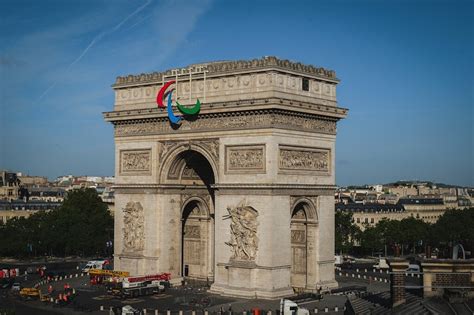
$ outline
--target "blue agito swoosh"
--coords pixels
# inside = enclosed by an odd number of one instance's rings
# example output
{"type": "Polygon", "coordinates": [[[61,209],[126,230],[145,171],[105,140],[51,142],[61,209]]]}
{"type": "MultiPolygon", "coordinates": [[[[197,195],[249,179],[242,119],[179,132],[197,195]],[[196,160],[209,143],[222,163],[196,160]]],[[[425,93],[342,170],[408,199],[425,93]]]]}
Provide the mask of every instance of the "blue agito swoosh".
{"type": "Polygon", "coordinates": [[[171,123],[175,124],[179,124],[181,121],[182,117],[178,116],[175,116],[172,110],[172,101],[171,99],[172,95],[172,91],[171,90],[168,96],[167,112],[171,123]]]}

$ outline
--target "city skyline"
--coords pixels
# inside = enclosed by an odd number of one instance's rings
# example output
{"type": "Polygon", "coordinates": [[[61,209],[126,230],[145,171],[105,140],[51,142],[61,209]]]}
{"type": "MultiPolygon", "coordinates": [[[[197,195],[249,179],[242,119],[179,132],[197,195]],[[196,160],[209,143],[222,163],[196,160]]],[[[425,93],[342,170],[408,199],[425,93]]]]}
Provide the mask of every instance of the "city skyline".
{"type": "Polygon", "coordinates": [[[113,127],[103,121],[102,112],[112,110],[114,99],[111,85],[119,75],[146,73],[213,60],[230,60],[249,59],[272,55],[334,70],[341,82],[338,86],[338,99],[340,106],[349,109],[349,116],[338,124],[336,183],[340,185],[387,183],[403,179],[418,179],[464,186],[474,186],[473,146],[473,42],[473,3],[468,1],[439,1],[345,2],[299,2],[292,4],[285,2],[235,2],[231,1],[175,2],[149,0],[133,2],[69,2],[51,1],[40,4],[32,2],[2,2],[0,57],[0,120],[1,144],[0,168],[53,178],[70,173],[109,176],[114,175],[113,127]]]}

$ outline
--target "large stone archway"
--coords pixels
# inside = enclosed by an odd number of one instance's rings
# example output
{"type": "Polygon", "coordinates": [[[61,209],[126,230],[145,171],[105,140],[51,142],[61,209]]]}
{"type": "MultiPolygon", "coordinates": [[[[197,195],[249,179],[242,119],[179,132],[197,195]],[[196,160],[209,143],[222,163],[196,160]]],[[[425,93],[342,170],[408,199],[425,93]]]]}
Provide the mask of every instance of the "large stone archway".
{"type": "Polygon", "coordinates": [[[188,277],[212,281],[211,291],[219,294],[246,297],[273,298],[291,295],[296,290],[313,291],[320,287],[334,287],[334,229],[335,155],[336,124],[348,111],[338,106],[336,96],[337,79],[333,71],[270,57],[248,61],[206,63],[158,73],[119,77],[114,85],[115,95],[115,110],[104,114],[105,119],[114,124],[116,156],[114,263],[116,269],[128,271],[135,275],[168,272],[177,283],[187,270],[188,277]],[[184,118],[178,126],[171,124],[166,111],[156,106],[157,91],[169,80],[176,80],[173,104],[179,99],[181,106],[191,106],[200,98],[201,110],[198,116],[184,118]]]}
{"type": "Polygon", "coordinates": [[[215,180],[214,169],[206,157],[213,157],[212,148],[197,142],[191,142],[178,144],[162,143],[162,148],[172,148],[167,152],[163,152],[163,166],[160,170],[163,184],[163,194],[168,196],[168,203],[164,203],[164,208],[175,209],[179,208],[179,220],[181,224],[179,231],[169,231],[176,237],[169,240],[175,251],[179,249],[176,257],[170,257],[171,264],[180,268],[173,267],[175,276],[208,281],[214,281],[214,207],[215,195],[214,190],[215,180]],[[179,201],[176,207],[174,201],[179,201]]]}

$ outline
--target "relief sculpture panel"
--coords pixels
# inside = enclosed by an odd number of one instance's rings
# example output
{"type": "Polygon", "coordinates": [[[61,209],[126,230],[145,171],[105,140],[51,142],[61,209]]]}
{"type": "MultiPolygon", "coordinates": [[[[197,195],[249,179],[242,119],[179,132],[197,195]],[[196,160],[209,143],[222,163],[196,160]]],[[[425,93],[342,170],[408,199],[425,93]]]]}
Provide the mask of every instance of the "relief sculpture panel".
{"type": "Polygon", "coordinates": [[[195,238],[199,239],[200,237],[200,226],[194,225],[185,225],[184,232],[184,233],[185,238],[195,238]]]}
{"type": "Polygon", "coordinates": [[[227,207],[228,215],[224,216],[224,219],[231,219],[230,227],[231,233],[231,237],[230,241],[225,243],[227,245],[231,247],[232,255],[230,260],[251,261],[255,261],[258,248],[258,240],[257,233],[258,221],[257,223],[258,212],[253,207],[246,205],[243,200],[240,204],[234,207],[227,207]]]}
{"type": "Polygon", "coordinates": [[[321,148],[312,148],[300,147],[284,146],[280,145],[279,150],[279,169],[286,172],[297,171],[311,171],[329,175],[330,171],[330,150],[321,148]]]}
{"type": "Polygon", "coordinates": [[[123,210],[124,214],[123,219],[123,236],[124,234],[123,242],[124,252],[133,252],[142,251],[144,248],[145,233],[144,217],[144,213],[142,205],[138,202],[128,202],[126,206],[123,210]]]}
{"type": "Polygon", "coordinates": [[[143,173],[147,174],[151,172],[151,152],[150,148],[145,150],[124,150],[120,151],[120,172],[122,175],[133,174],[133,175],[143,173]]]}
{"type": "Polygon", "coordinates": [[[233,173],[265,173],[265,145],[263,144],[261,145],[254,145],[232,146],[226,146],[226,172],[233,173]]]}
{"type": "Polygon", "coordinates": [[[306,234],[304,230],[291,230],[291,243],[294,244],[302,244],[306,243],[306,234]]]}

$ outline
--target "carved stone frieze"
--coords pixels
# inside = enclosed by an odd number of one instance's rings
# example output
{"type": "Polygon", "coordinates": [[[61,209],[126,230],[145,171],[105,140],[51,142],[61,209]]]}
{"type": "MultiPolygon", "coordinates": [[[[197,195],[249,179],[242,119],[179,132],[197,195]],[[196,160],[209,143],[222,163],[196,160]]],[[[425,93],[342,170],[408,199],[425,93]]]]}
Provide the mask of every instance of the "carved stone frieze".
{"type": "MultiPolygon", "coordinates": [[[[167,154],[169,152],[173,149],[179,145],[180,144],[176,141],[163,141],[161,142],[160,143],[158,163],[162,164],[164,160],[164,158],[167,154]]],[[[148,129],[150,128],[145,128],[148,129]]]]}
{"type": "Polygon", "coordinates": [[[265,172],[265,144],[259,145],[240,145],[226,146],[225,150],[226,154],[226,171],[229,172],[242,173],[246,173],[265,172]]]}
{"type": "Polygon", "coordinates": [[[199,239],[200,237],[200,226],[196,225],[185,225],[184,230],[184,237],[188,239],[191,238],[195,238],[199,239]]]}
{"type": "Polygon", "coordinates": [[[279,169],[285,171],[313,171],[326,174],[329,174],[330,170],[330,150],[328,149],[319,148],[297,147],[280,145],[279,150],[279,169]]]}
{"type": "Polygon", "coordinates": [[[239,205],[232,207],[231,206],[227,207],[228,215],[224,216],[224,219],[231,219],[230,227],[231,235],[230,241],[225,243],[227,245],[231,247],[232,253],[231,260],[244,261],[255,261],[256,256],[258,249],[258,239],[257,235],[258,221],[257,222],[258,212],[253,207],[246,205],[244,200],[239,205]]]}
{"type": "Polygon", "coordinates": [[[306,232],[303,230],[291,230],[291,243],[294,244],[305,244],[306,242],[306,232]]]}
{"type": "Polygon", "coordinates": [[[136,252],[144,250],[145,234],[145,228],[143,208],[140,202],[128,202],[123,210],[123,246],[124,252],[136,252]]]}
{"type": "Polygon", "coordinates": [[[181,176],[182,179],[200,179],[199,176],[193,168],[189,167],[189,165],[187,164],[185,164],[182,171],[181,176]]]}
{"type": "Polygon", "coordinates": [[[120,174],[128,174],[147,173],[151,172],[151,149],[147,149],[143,150],[120,150],[120,174]]]}
{"type": "MultiPolygon", "coordinates": [[[[170,128],[168,119],[153,119],[133,120],[115,123],[115,136],[118,137],[175,133],[198,132],[212,131],[263,128],[278,128],[332,134],[336,134],[336,121],[324,119],[313,115],[295,114],[291,114],[287,112],[278,110],[264,110],[256,112],[249,112],[217,114],[202,114],[198,120],[190,122],[186,121],[182,124],[187,124],[186,128],[175,129],[170,128]]],[[[163,142],[160,154],[160,160],[176,144],[163,142]]],[[[216,144],[212,142],[208,146],[215,146],[216,144]]],[[[214,150],[210,152],[215,152],[217,157],[218,150],[214,150]]]]}

